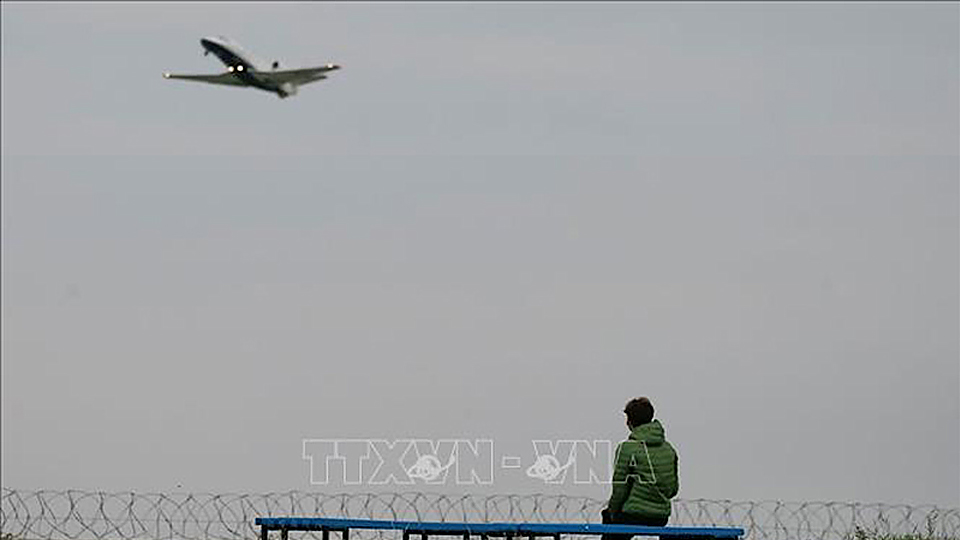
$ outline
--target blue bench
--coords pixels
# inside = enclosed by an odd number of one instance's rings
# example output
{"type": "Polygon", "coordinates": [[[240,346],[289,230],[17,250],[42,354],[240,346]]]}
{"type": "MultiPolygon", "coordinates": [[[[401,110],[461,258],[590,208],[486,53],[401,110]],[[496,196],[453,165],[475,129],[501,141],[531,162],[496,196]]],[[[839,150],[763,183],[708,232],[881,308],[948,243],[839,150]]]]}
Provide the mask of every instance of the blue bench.
{"type": "Polygon", "coordinates": [[[740,539],[744,534],[744,530],[739,528],[669,527],[657,527],[634,525],[612,525],[584,523],[579,524],[510,523],[427,522],[329,518],[311,518],[278,517],[274,518],[256,518],[255,524],[260,526],[261,540],[269,540],[268,535],[269,530],[280,530],[282,540],[288,540],[288,531],[322,531],[322,540],[329,540],[330,531],[341,533],[342,540],[349,540],[350,529],[400,530],[404,540],[410,540],[410,535],[419,535],[422,540],[427,540],[429,536],[460,536],[465,540],[477,535],[483,540],[489,537],[503,537],[507,540],[525,538],[533,540],[539,537],[551,537],[555,540],[560,540],[562,534],[586,535],[623,534],[681,539],[740,539]]]}

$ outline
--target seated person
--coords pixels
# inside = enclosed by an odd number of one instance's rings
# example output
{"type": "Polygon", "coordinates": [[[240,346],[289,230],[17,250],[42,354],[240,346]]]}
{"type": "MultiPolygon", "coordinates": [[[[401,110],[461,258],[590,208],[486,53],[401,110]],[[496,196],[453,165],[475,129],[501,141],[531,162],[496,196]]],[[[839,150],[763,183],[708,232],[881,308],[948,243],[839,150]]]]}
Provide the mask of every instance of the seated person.
{"type": "MultiPolygon", "coordinates": [[[[617,448],[612,483],[612,493],[607,506],[602,512],[603,524],[629,524],[655,526],[666,526],[671,512],[671,499],[677,495],[679,488],[677,453],[664,436],[664,430],[659,420],[653,420],[654,409],[648,397],[640,397],[629,401],[625,407],[626,423],[630,433],[627,439],[619,444],[617,448]]],[[[605,534],[601,540],[630,540],[631,535],[605,534]]]]}

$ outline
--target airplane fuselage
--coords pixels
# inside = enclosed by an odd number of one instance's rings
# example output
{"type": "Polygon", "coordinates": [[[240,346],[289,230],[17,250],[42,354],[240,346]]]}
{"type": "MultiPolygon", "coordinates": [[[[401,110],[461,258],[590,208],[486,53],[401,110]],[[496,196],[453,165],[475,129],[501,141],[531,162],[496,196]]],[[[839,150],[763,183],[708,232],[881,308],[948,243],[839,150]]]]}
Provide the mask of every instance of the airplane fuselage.
{"type": "Polygon", "coordinates": [[[282,95],[285,93],[280,85],[273,84],[256,76],[256,72],[267,69],[260,61],[254,58],[237,44],[218,37],[201,38],[200,42],[206,53],[211,53],[218,57],[236,77],[251,86],[282,95]]]}

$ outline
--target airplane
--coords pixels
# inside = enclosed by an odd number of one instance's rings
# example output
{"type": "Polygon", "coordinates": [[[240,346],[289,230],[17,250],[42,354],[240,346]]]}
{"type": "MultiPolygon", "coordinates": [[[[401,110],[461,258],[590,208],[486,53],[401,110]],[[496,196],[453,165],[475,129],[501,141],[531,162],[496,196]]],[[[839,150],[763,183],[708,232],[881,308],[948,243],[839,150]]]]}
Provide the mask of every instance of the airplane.
{"type": "Polygon", "coordinates": [[[163,73],[163,78],[204,82],[214,84],[244,87],[252,87],[275,93],[281,98],[295,95],[299,86],[327,78],[326,73],[340,69],[339,65],[329,63],[323,66],[297,69],[283,69],[279,61],[275,61],[269,66],[252,56],[237,43],[223,36],[201,38],[200,42],[205,56],[213,52],[227,67],[227,71],[219,74],[205,75],[192,75],[163,73]]]}

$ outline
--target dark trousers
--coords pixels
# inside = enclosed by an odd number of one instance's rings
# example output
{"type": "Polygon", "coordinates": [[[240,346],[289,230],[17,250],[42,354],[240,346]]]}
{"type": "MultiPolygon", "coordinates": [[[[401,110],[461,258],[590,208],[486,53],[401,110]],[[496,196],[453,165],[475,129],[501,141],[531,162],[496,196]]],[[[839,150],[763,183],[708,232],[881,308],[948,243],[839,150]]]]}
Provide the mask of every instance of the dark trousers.
{"type": "MultiPolygon", "coordinates": [[[[667,526],[668,518],[648,518],[620,512],[614,512],[604,509],[601,514],[602,516],[602,523],[607,524],[620,524],[641,525],[659,527],[667,526]]],[[[631,540],[633,535],[625,534],[603,534],[600,540],[631,540]]]]}

